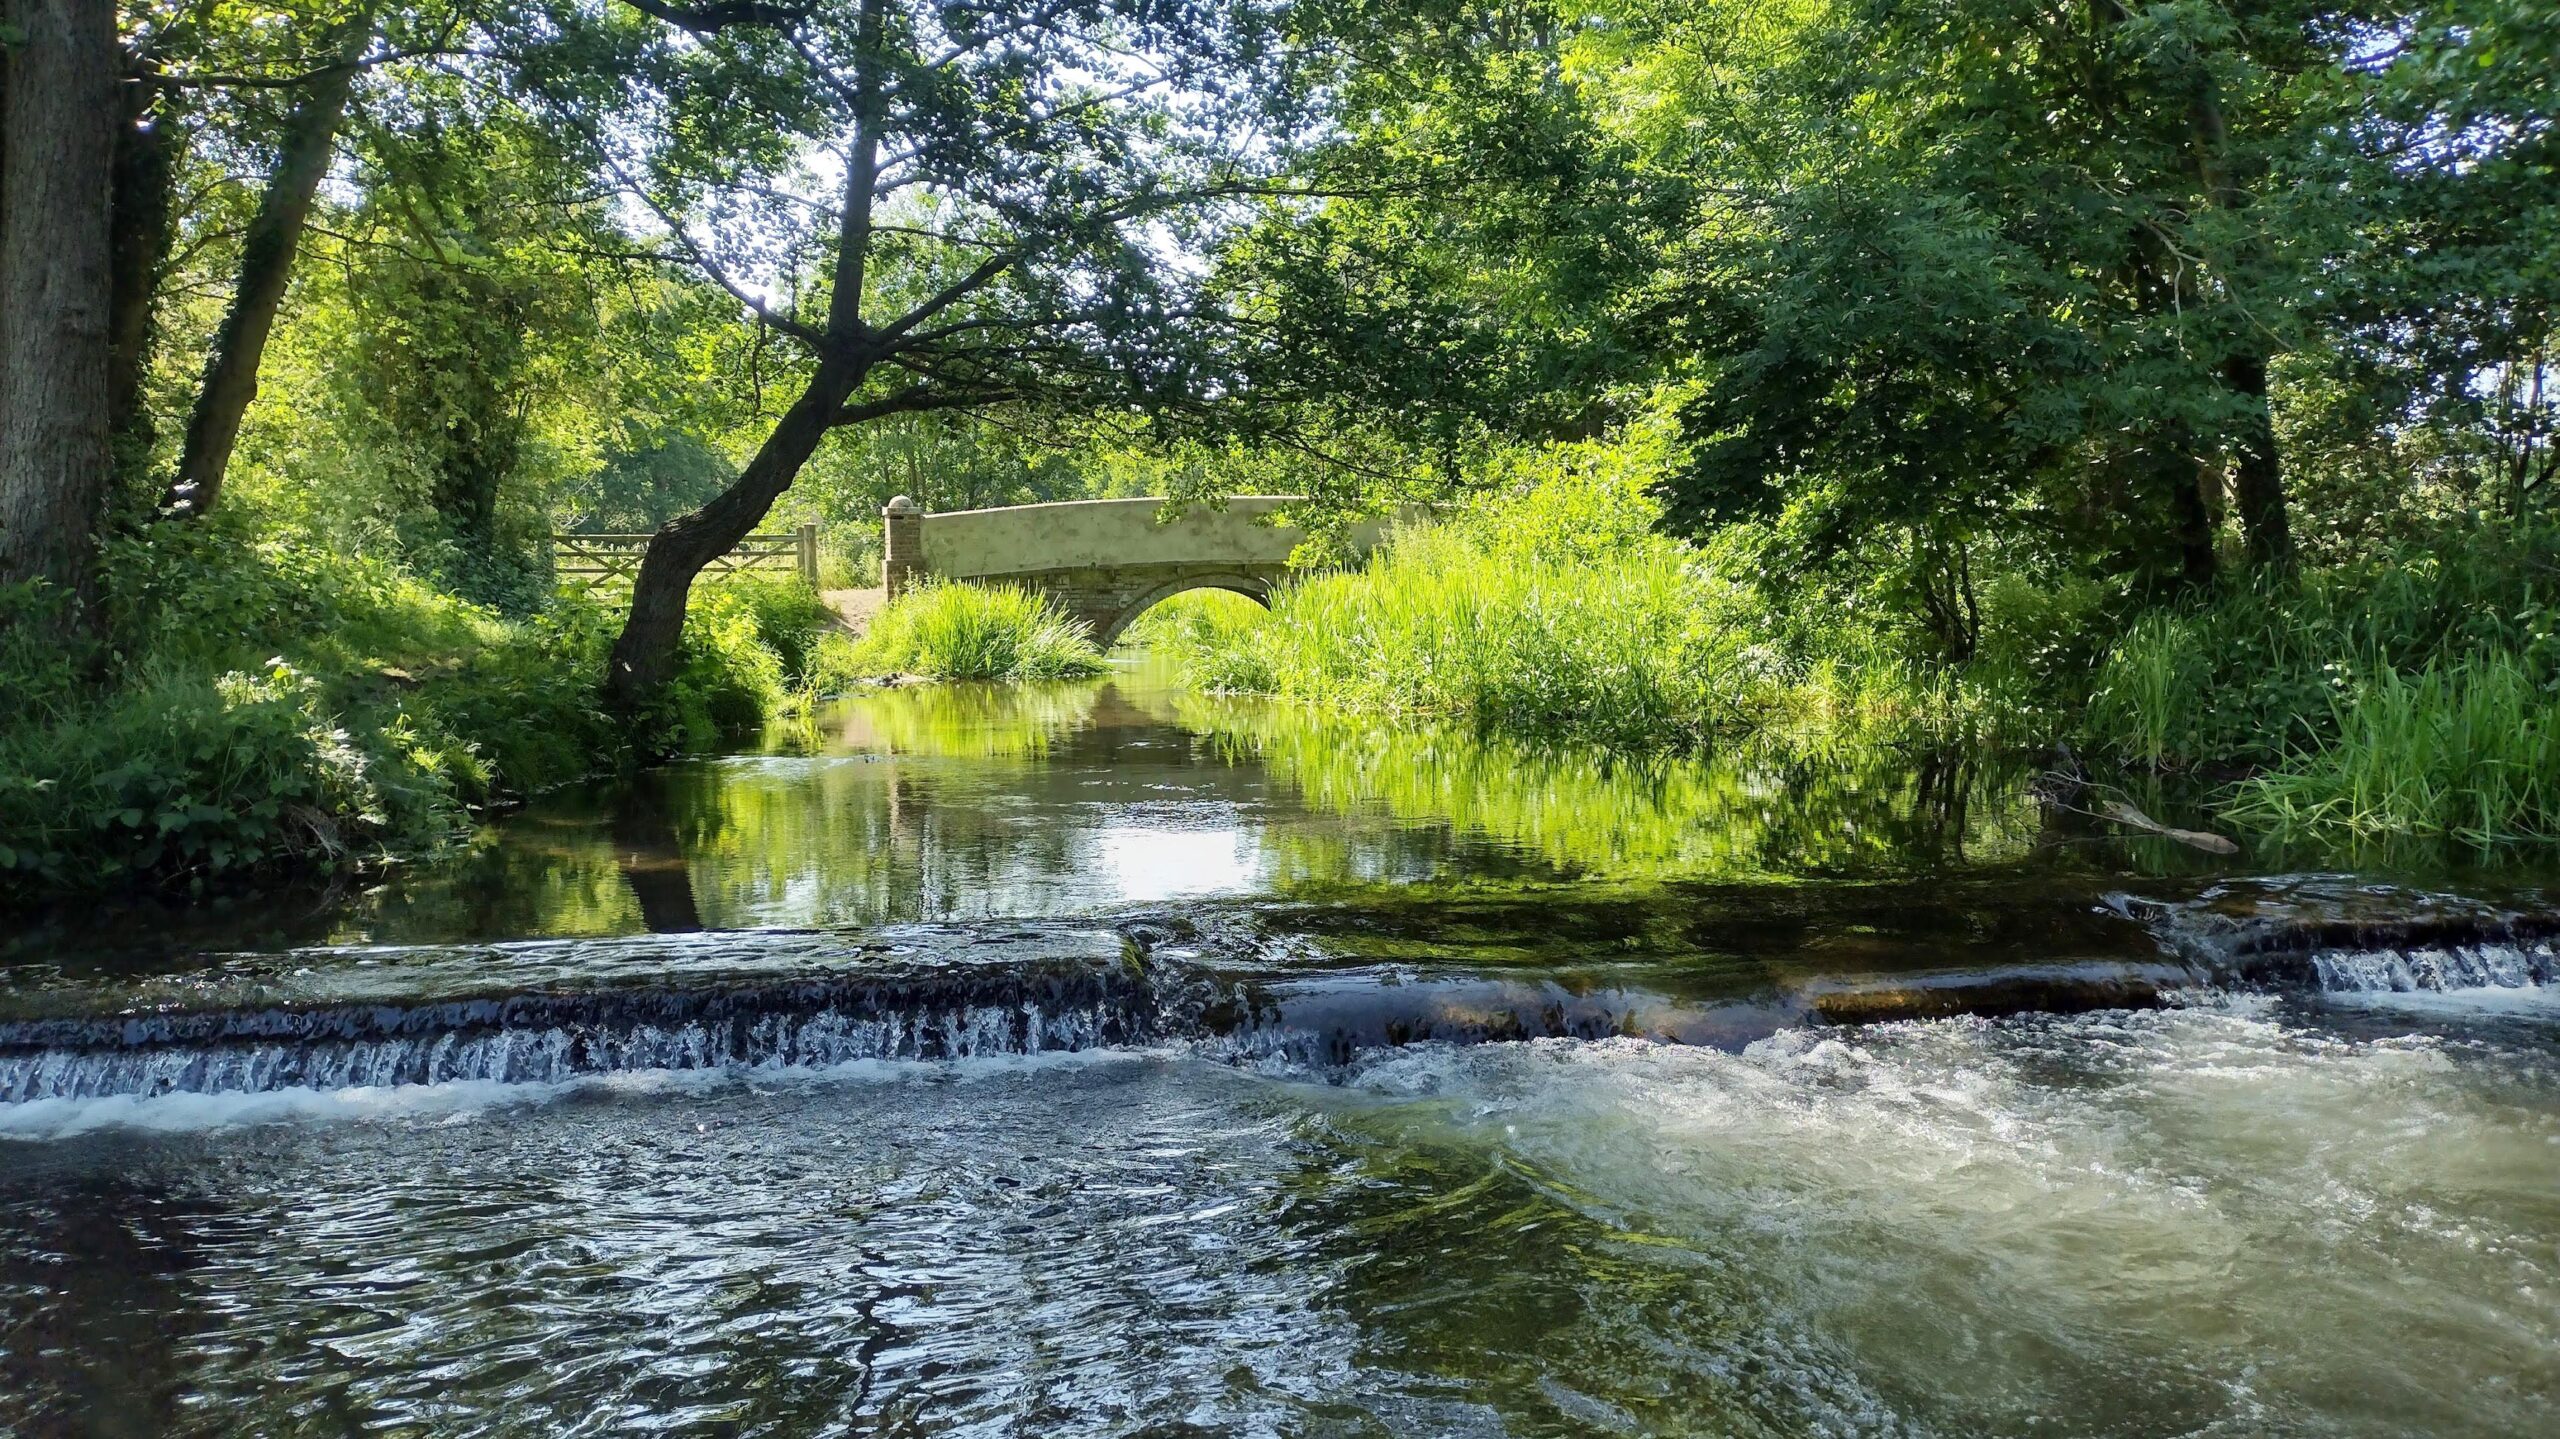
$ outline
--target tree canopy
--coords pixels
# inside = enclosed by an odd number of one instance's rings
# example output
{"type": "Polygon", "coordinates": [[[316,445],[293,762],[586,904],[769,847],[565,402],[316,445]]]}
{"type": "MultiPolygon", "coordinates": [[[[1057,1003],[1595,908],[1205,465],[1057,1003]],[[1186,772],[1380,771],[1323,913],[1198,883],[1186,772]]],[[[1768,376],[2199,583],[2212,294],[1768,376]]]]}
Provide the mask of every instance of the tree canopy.
{"type": "Polygon", "coordinates": [[[814,474],[812,495],[871,495],[925,453],[952,495],[1024,497],[1147,482],[1187,493],[1282,483],[1339,512],[1494,483],[1505,448],[1595,440],[1662,413],[1677,419],[1658,485],[1675,528],[1764,528],[1775,579],[1842,568],[1899,576],[1950,659],[1969,652],[1967,578],[1979,549],[2153,598],[2345,551],[2426,511],[2539,509],[2553,474],[2554,18],[2521,1],[1792,0],[1773,5],[1517,0],[704,0],[154,5],[8,0],[0,104],[9,404],[0,407],[0,581],[37,582],[94,616],[96,551],[115,534],[211,515],[241,476],[392,539],[420,565],[493,598],[535,603],[542,531],[614,524],[658,529],[608,683],[639,706],[673,663],[691,578],[814,474]],[[363,451],[364,486],[292,479],[363,451]]]}

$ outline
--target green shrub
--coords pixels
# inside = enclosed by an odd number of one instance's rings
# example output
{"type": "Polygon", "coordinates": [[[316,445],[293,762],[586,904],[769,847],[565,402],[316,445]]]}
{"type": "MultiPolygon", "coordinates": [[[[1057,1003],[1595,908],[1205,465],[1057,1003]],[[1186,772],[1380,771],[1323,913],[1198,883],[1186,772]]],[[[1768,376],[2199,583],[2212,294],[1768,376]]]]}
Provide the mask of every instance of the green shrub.
{"type": "Polygon", "coordinates": [[[279,661],[256,673],[235,671],[212,678],[157,671],[62,723],[10,730],[0,741],[0,870],[25,872],[48,884],[85,888],[129,875],[215,877],[295,859],[334,860],[392,843],[425,848],[448,836],[463,820],[457,790],[487,783],[467,748],[430,739],[396,710],[376,726],[343,724],[315,678],[279,661]]]}
{"type": "Polygon", "coordinates": [[[747,732],[784,701],[791,687],[783,659],[762,642],[762,615],[752,593],[713,584],[698,593],[689,607],[682,637],[681,666],[661,702],[675,731],[672,742],[659,747],[675,752],[707,750],[725,737],[747,732]]]}
{"type": "Polygon", "coordinates": [[[977,680],[1059,679],[1102,673],[1106,666],[1085,624],[1062,615],[1047,598],[1009,583],[990,586],[933,581],[901,596],[874,616],[867,633],[843,661],[855,675],[910,673],[938,679],[977,680]]]}
{"type": "MultiPolygon", "coordinates": [[[[0,626],[0,690],[20,700],[0,715],[0,874],[11,897],[143,882],[196,884],[244,873],[344,864],[433,850],[467,830],[471,808],[588,775],[637,755],[705,748],[760,722],[789,692],[792,655],[807,666],[825,610],[799,581],[706,584],[688,616],[681,669],[661,708],[633,730],[602,712],[597,684],[620,617],[589,598],[567,596],[518,619],[451,595],[392,565],[293,534],[252,539],[249,523],[216,516],[198,524],[158,527],[115,543],[107,573],[111,641],[102,668],[35,636],[34,626],[0,626]]],[[[41,595],[0,593],[10,618],[33,614],[41,595]]]]}
{"type": "Polygon", "coordinates": [[[98,658],[82,646],[66,643],[59,637],[66,598],[36,583],[0,584],[0,688],[7,711],[0,713],[0,725],[37,722],[57,715],[80,696],[87,666],[98,658]]]}
{"type": "Polygon", "coordinates": [[[2560,710],[2560,530],[2466,523],[2388,555],[2286,579],[2237,586],[2208,602],[2151,614],[2129,627],[2101,668],[2083,726],[2094,747],[2157,770],[2215,767],[2250,773],[2232,790],[2227,815],[2235,822],[2275,831],[2334,836],[2445,836],[2476,843],[2514,837],[2560,837],[2560,710]]]}
{"type": "Polygon", "coordinates": [[[718,596],[718,603],[739,605],[751,617],[757,642],[779,659],[786,682],[797,687],[809,679],[820,638],[835,626],[835,615],[810,583],[798,575],[763,571],[750,571],[713,579],[703,589],[718,596]]]}

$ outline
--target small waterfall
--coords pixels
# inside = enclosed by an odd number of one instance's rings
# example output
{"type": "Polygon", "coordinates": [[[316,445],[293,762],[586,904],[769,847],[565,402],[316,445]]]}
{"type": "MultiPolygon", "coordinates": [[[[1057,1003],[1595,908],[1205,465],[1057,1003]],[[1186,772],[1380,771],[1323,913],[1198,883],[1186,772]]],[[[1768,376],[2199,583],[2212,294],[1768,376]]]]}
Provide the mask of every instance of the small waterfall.
{"type": "Polygon", "coordinates": [[[2516,906],[2323,874],[2225,881],[2188,900],[2166,901],[2118,893],[2107,898],[2109,908],[2148,927],[2164,950],[2196,966],[2211,987],[2306,991],[2335,996],[2426,995],[2519,996],[2560,984],[2560,912],[2538,898],[2516,906]]]}
{"type": "Polygon", "coordinates": [[[0,1102],[421,1084],[468,1080],[540,1084],[622,1071],[825,1066],[866,1059],[936,1060],[1067,1051],[1151,1042],[1189,1026],[1168,1013],[1169,991],[1134,967],[1062,966],[891,977],[813,979],[700,987],[537,993],[449,1001],[182,1012],[0,1022],[0,1102]]]}
{"type": "Polygon", "coordinates": [[[1674,1042],[1739,1045],[1768,1032],[1780,1013],[1757,1003],[1733,1009],[1629,989],[1573,990],[1547,981],[1361,973],[1241,973],[1159,954],[1142,964],[1059,960],[972,965],[941,972],[589,990],[549,990],[469,999],[164,1011],[0,1022],[0,1102],[424,1085],[458,1081],[546,1084],[617,1072],[821,1068],[861,1060],[944,1060],[1172,1045],[1220,1062],[1326,1073],[1375,1050],[1415,1045],[1634,1035],[1674,1042]]]}
{"type": "Polygon", "coordinates": [[[2332,994],[2441,993],[2476,990],[2519,990],[2552,984],[2560,973],[2551,945],[2482,944],[2420,949],[2322,950],[2308,956],[2318,990],[2332,994]]]}

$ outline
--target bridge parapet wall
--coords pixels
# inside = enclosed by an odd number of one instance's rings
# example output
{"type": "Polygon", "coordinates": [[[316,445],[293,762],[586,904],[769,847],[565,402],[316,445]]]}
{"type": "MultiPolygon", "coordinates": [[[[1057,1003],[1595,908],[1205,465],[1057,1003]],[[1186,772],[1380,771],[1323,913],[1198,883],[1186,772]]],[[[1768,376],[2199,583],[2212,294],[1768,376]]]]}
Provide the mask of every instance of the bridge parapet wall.
{"type": "MultiPolygon", "coordinates": [[[[1220,509],[1197,504],[1162,522],[1162,498],[1080,501],[928,514],[902,496],[885,508],[884,581],[892,598],[925,577],[1019,583],[1051,595],[1067,613],[1090,624],[1097,639],[1107,645],[1139,614],[1163,598],[1193,588],[1224,588],[1267,603],[1272,587],[1287,576],[1289,557],[1306,535],[1299,528],[1272,523],[1272,518],[1302,496],[1233,496],[1220,509]]],[[[1364,554],[1382,539],[1390,522],[1381,518],[1356,525],[1346,537],[1353,553],[1364,554]]]]}
{"type": "MultiPolygon", "coordinates": [[[[1235,496],[1219,510],[1195,504],[1165,523],[1158,520],[1164,501],[1158,498],[1068,502],[922,515],[918,550],[925,571],[949,578],[984,578],[1079,568],[1176,563],[1199,564],[1284,565],[1304,534],[1299,528],[1271,524],[1272,517],[1301,498],[1290,496],[1235,496]]],[[[1363,524],[1351,539],[1356,549],[1366,550],[1382,527],[1375,521],[1363,524]]]]}

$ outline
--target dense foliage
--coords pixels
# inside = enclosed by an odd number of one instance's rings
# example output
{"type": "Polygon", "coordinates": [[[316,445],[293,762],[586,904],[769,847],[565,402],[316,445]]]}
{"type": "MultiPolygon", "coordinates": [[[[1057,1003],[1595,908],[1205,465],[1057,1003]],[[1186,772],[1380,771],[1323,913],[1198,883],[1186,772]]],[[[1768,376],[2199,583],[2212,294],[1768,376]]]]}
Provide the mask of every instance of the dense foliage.
{"type": "Polygon", "coordinates": [[[1246,606],[1189,606],[1143,630],[1143,639],[1179,658],[1192,682],[1216,690],[1268,693],[1344,709],[1462,720],[1483,731],[1535,739],[1591,742],[1624,751],[1707,749],[1737,739],[1796,744],[1984,733],[1973,705],[1887,624],[1844,611],[1788,614],[1759,580],[1770,541],[1764,529],[1734,527],[1703,548],[1660,533],[1661,508],[1651,494],[1674,455],[1660,426],[1628,441],[1565,444],[1511,457],[1505,484],[1460,510],[1402,528],[1360,569],[1310,575],[1281,589],[1267,613],[1246,606]]]}
{"type": "Polygon", "coordinates": [[[1600,1],[1074,0],[1058,5],[841,0],[793,6],[636,0],[385,6],[318,0],[183,8],[0,3],[0,678],[0,844],[18,871],[186,876],[435,839],[469,806],[616,760],[706,744],[817,675],[1068,673],[1091,649],[1019,597],[936,590],[888,614],[858,661],[807,594],[694,581],[750,529],[824,521],[829,586],[871,581],[878,505],[897,492],[942,509],[1108,494],[1300,493],[1313,529],[1418,499],[1454,506],[1357,572],[1304,577],[1273,613],[1176,627],[1205,682],[1641,749],[1697,748],[1748,733],[1957,733],[2244,781],[2233,813],[2292,827],[2493,837],[2552,833],[2553,320],[2560,311],[2560,18],[2528,0],[2097,0],[1600,1]],[[632,603],[559,592],[546,537],[557,530],[655,535],[632,603]]]}
{"type": "Polygon", "coordinates": [[[211,880],[282,869],[349,867],[437,849],[464,837],[475,810],[651,753],[711,746],[776,709],[806,676],[823,610],[803,584],[746,577],[705,591],[687,628],[681,677],[639,730],[605,715],[591,676],[612,636],[609,610],[574,595],[516,617],[457,596],[388,562],[337,553],[307,538],[255,540],[238,514],[189,530],[134,540],[111,555],[109,592],[119,607],[112,685],[95,685],[62,647],[12,643],[0,656],[0,679],[18,703],[0,728],[0,867],[17,895],[211,880]]]}

